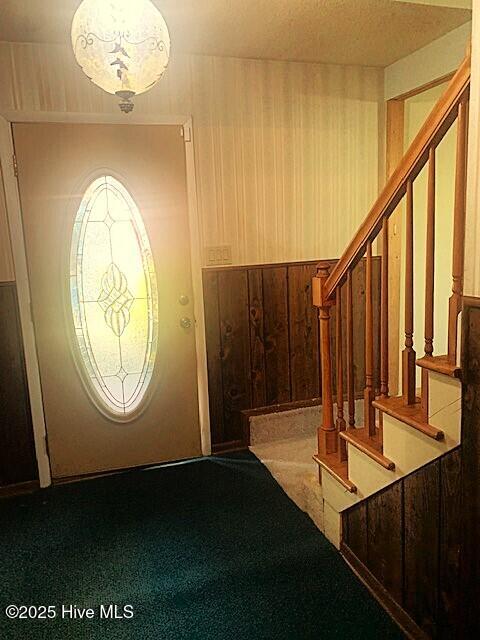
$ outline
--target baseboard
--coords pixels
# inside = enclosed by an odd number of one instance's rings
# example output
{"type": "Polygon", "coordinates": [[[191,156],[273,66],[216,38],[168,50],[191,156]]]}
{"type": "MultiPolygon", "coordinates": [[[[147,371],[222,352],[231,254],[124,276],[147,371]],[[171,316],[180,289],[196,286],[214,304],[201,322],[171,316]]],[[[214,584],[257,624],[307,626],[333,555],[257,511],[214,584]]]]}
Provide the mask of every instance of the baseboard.
{"type": "Polygon", "coordinates": [[[0,498],[4,498],[27,494],[32,493],[40,489],[40,485],[38,480],[34,481],[24,482],[12,485],[0,486],[0,498]]]}
{"type": "Polygon", "coordinates": [[[250,418],[256,416],[287,412],[288,411],[312,407],[321,405],[321,398],[314,398],[300,401],[293,401],[285,403],[266,406],[253,409],[244,410],[241,412],[242,420],[243,442],[245,446],[250,446],[251,442],[250,433],[250,418]]]}
{"type": "Polygon", "coordinates": [[[238,451],[247,449],[248,447],[244,440],[233,440],[235,441],[224,442],[226,443],[214,444],[212,446],[212,455],[219,455],[223,453],[238,451]]]}
{"type": "Polygon", "coordinates": [[[394,599],[377,579],[370,571],[357,557],[344,542],[341,542],[340,551],[345,560],[352,570],[375,598],[402,630],[409,639],[414,640],[429,640],[429,636],[421,629],[409,615],[394,599]]]}

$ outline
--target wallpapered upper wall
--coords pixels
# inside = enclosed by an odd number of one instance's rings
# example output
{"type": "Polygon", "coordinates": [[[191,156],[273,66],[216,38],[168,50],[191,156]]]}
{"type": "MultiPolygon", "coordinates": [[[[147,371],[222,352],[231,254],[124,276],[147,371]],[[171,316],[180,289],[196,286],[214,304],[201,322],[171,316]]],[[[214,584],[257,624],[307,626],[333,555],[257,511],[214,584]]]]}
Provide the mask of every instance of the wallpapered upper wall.
{"type": "MultiPolygon", "coordinates": [[[[231,245],[234,264],[315,259],[320,256],[336,257],[340,254],[370,207],[378,192],[383,124],[383,73],[376,68],[176,55],[173,59],[164,77],[152,91],[137,98],[134,115],[166,116],[171,115],[193,115],[198,201],[203,246],[231,245]]],[[[92,85],[77,67],[69,48],[59,45],[0,43],[0,112],[38,112],[117,113],[117,100],[92,85]]]]}

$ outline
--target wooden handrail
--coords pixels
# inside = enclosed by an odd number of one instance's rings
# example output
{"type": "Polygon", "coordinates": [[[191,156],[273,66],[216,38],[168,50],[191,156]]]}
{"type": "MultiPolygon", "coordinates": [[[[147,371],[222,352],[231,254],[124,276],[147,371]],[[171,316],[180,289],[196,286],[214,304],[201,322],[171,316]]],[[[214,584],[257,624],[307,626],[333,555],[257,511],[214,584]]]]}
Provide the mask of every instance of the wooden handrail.
{"type": "Polygon", "coordinates": [[[461,65],[405,154],[401,162],[391,176],[382,192],[347,248],[333,269],[325,283],[323,294],[325,299],[333,299],[337,287],[343,282],[349,269],[353,268],[365,253],[367,242],[372,242],[379,233],[384,219],[392,214],[405,194],[407,180],[413,181],[427,162],[431,148],[436,147],[455,120],[457,115],[456,108],[465,96],[469,89],[470,73],[470,55],[468,55],[461,65]]]}
{"type": "MultiPolygon", "coordinates": [[[[342,293],[346,299],[346,374],[349,427],[355,426],[354,376],[356,364],[353,360],[354,331],[353,326],[352,271],[365,254],[364,336],[365,342],[365,377],[363,423],[364,435],[376,450],[382,447],[383,437],[382,404],[375,400],[377,393],[388,403],[389,332],[388,248],[388,219],[405,196],[404,332],[405,338],[402,359],[402,395],[397,401],[413,410],[419,402],[416,391],[416,355],[414,338],[415,264],[414,181],[428,161],[425,275],[425,361],[433,360],[435,241],[435,150],[453,123],[457,120],[457,136],[453,236],[452,293],[449,300],[447,361],[451,364],[457,362],[457,326],[463,291],[463,267],[465,223],[466,170],[470,73],[470,57],[467,56],[406,153],[343,255],[330,272],[330,264],[321,263],[312,282],[313,303],[319,310],[323,419],[318,431],[318,456],[326,463],[334,453],[335,464],[343,465],[349,457],[345,446],[345,425],[343,379],[342,293]],[[374,294],[372,286],[373,241],[381,233],[381,263],[380,324],[374,329],[374,294]],[[334,422],[332,380],[333,374],[330,323],[331,308],[336,306],[335,334],[336,346],[337,414],[334,422]],[[375,373],[375,348],[379,357],[380,371],[375,373]],[[376,409],[380,409],[377,423],[376,409]]],[[[420,412],[428,428],[428,371],[422,367],[422,382],[420,412]]]]}

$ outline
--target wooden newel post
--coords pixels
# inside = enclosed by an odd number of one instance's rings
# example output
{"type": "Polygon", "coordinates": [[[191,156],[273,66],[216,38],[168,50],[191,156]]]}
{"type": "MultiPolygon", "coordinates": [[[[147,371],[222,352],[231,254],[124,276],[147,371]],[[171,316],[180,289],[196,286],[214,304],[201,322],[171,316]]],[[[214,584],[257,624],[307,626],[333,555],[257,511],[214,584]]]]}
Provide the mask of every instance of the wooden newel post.
{"type": "Polygon", "coordinates": [[[448,355],[450,362],[455,363],[457,359],[458,319],[462,304],[464,268],[465,224],[466,176],[468,109],[468,103],[465,98],[459,103],[457,125],[456,169],[455,182],[454,215],[453,240],[452,287],[452,294],[449,301],[448,346],[448,355]]]}
{"type": "Polygon", "coordinates": [[[313,305],[319,307],[320,332],[321,374],[322,402],[322,424],[318,430],[318,455],[324,455],[337,452],[337,434],[334,421],[333,408],[332,369],[330,339],[330,309],[334,302],[326,299],[324,293],[326,280],[328,279],[330,267],[329,263],[320,263],[317,268],[317,274],[312,281],[313,305]]]}

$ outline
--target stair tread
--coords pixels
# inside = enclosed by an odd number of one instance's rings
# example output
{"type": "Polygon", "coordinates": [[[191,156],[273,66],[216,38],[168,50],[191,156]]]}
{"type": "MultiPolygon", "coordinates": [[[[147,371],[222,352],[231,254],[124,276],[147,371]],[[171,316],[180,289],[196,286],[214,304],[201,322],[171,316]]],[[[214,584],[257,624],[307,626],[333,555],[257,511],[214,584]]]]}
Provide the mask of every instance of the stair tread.
{"type": "Polygon", "coordinates": [[[437,356],[425,356],[417,360],[417,365],[423,368],[455,378],[461,378],[461,368],[456,363],[452,363],[447,355],[439,355],[437,356]]]}
{"type": "Polygon", "coordinates": [[[414,405],[405,405],[402,396],[396,397],[382,398],[377,399],[372,403],[374,407],[401,421],[418,430],[428,436],[436,440],[444,440],[444,432],[429,424],[424,417],[419,397],[414,405]]]}
{"type": "Polygon", "coordinates": [[[357,487],[348,479],[348,465],[347,461],[341,462],[339,461],[337,453],[325,454],[327,455],[316,454],[312,457],[316,462],[329,473],[345,488],[352,493],[356,493],[357,487]]]}
{"type": "Polygon", "coordinates": [[[364,426],[359,428],[349,428],[344,431],[340,432],[340,437],[347,441],[367,455],[382,466],[388,470],[395,470],[395,463],[383,455],[383,446],[381,434],[378,431],[374,436],[370,436],[366,428],[364,426]]]}

